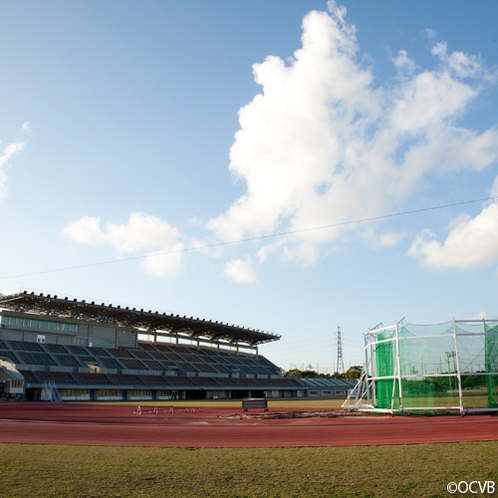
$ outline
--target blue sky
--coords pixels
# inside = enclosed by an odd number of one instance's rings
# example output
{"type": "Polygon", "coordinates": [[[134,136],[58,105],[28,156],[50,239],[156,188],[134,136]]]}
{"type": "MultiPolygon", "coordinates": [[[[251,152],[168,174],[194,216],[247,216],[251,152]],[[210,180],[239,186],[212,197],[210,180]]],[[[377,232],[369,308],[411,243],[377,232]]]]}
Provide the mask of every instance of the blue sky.
{"type": "Polygon", "coordinates": [[[5,294],[25,289],[210,318],[283,335],[278,343],[261,346],[261,352],[283,368],[310,364],[330,373],[335,367],[337,326],[342,328],[345,366],[363,362],[363,332],[381,322],[388,326],[404,316],[410,323],[435,323],[457,318],[498,317],[498,201],[469,202],[498,195],[498,61],[497,4],[493,1],[352,2],[300,1],[180,1],[116,2],[1,2],[0,11],[0,212],[2,228],[0,291],[5,294]],[[444,209],[418,210],[457,203],[444,209]],[[395,217],[385,215],[420,211],[395,217]]]}

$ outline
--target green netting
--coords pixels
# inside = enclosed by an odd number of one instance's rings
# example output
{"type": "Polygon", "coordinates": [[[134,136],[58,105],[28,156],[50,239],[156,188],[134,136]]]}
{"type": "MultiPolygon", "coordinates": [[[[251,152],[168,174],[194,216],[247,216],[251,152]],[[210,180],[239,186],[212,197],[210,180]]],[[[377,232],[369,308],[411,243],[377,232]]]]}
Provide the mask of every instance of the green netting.
{"type": "Polygon", "coordinates": [[[487,380],[488,376],[481,372],[478,372],[473,375],[462,375],[462,389],[463,405],[465,409],[483,409],[491,407],[488,401],[488,395],[487,380]]]}
{"type": "Polygon", "coordinates": [[[373,406],[379,409],[408,409],[412,408],[431,409],[455,408],[464,410],[498,408],[498,325],[496,321],[455,321],[432,325],[420,325],[404,324],[396,330],[396,327],[385,328],[375,333],[370,332],[367,350],[371,357],[370,368],[367,376],[374,381],[372,394],[373,406]],[[397,350],[399,354],[399,372],[398,365],[397,350]]]}
{"type": "Polygon", "coordinates": [[[493,374],[498,371],[498,326],[490,327],[485,324],[485,354],[486,380],[488,407],[493,408],[498,407],[498,403],[496,378],[493,374]]]}
{"type": "MultiPolygon", "coordinates": [[[[402,376],[424,376],[451,373],[456,372],[455,353],[455,344],[452,330],[446,330],[440,335],[426,334],[428,335],[417,335],[410,331],[409,326],[404,326],[399,331],[400,367],[402,376]]],[[[425,332],[430,332],[426,328],[425,332]]]]}
{"type": "Polygon", "coordinates": [[[395,343],[392,334],[377,334],[377,343],[375,349],[375,353],[377,373],[377,377],[389,376],[393,378],[389,379],[379,379],[376,383],[376,406],[379,408],[383,408],[390,409],[392,404],[393,394],[395,355],[395,343]]]}
{"type": "Polygon", "coordinates": [[[412,380],[402,379],[403,408],[424,407],[433,407],[435,403],[435,388],[432,382],[428,380],[412,380]]]}

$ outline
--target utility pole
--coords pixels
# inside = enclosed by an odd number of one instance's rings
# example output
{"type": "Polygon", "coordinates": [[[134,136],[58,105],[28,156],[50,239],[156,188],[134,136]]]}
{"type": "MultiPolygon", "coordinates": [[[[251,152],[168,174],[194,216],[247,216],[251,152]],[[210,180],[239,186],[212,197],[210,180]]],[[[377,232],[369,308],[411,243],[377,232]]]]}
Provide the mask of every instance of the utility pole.
{"type": "Polygon", "coordinates": [[[342,374],[340,373],[344,373],[344,365],[342,347],[342,339],[340,326],[339,325],[337,332],[337,363],[336,361],[337,369],[337,373],[342,374]]]}

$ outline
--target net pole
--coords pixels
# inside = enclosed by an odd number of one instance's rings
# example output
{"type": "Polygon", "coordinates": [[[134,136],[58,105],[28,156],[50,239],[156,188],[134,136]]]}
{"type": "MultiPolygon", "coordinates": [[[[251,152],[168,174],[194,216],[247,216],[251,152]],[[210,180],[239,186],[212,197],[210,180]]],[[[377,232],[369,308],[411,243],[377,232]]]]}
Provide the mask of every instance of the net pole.
{"type": "MultiPolygon", "coordinates": [[[[368,344],[366,348],[368,352],[369,356],[369,361],[370,377],[372,378],[376,377],[377,373],[374,369],[374,350],[372,340],[373,338],[371,332],[368,336],[368,344]]],[[[371,399],[370,396],[370,388],[367,392],[367,398],[370,405],[376,406],[377,402],[376,384],[375,381],[370,382],[372,386],[371,399]]],[[[367,372],[367,381],[368,379],[368,370],[367,372]]]]}
{"type": "Polygon", "coordinates": [[[397,364],[395,364],[393,373],[392,374],[392,386],[391,405],[391,413],[394,413],[394,406],[396,394],[396,374],[397,364]]]}
{"type": "Polygon", "coordinates": [[[461,374],[460,357],[458,347],[458,340],[456,322],[455,318],[453,316],[453,331],[455,347],[456,358],[457,374],[458,383],[459,397],[459,402],[460,414],[464,415],[463,398],[462,385],[461,378],[461,374]]]}
{"type": "MultiPolygon", "coordinates": [[[[399,322],[395,322],[395,334],[396,356],[396,366],[398,379],[399,391],[399,401],[400,409],[403,410],[403,395],[402,384],[401,367],[400,356],[399,333],[399,322]]],[[[393,384],[395,384],[395,379],[393,379],[393,384]]]]}
{"type": "MultiPolygon", "coordinates": [[[[364,379],[365,385],[367,385],[368,386],[367,381],[368,383],[368,374],[370,370],[370,369],[369,346],[367,338],[368,337],[364,334],[363,338],[364,340],[364,360],[362,376],[364,379]]],[[[368,404],[370,404],[370,398],[367,386],[367,390],[365,392],[365,397],[368,404]]]]}

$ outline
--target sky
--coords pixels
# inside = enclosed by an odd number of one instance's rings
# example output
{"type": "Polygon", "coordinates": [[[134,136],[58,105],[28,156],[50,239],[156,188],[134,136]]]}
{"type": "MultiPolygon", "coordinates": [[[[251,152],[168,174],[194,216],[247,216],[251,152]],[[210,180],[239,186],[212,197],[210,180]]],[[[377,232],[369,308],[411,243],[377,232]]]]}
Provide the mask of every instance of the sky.
{"type": "Polygon", "coordinates": [[[394,1],[258,0],[234,2],[230,0],[71,1],[0,1],[0,293],[9,294],[27,290],[206,318],[282,335],[280,341],[260,346],[260,352],[285,370],[310,366],[328,374],[336,370],[338,326],[341,330],[344,367],[363,363],[363,333],[380,323],[387,326],[404,317],[408,323],[429,324],[459,319],[498,318],[498,4],[493,0],[394,1]]]}

